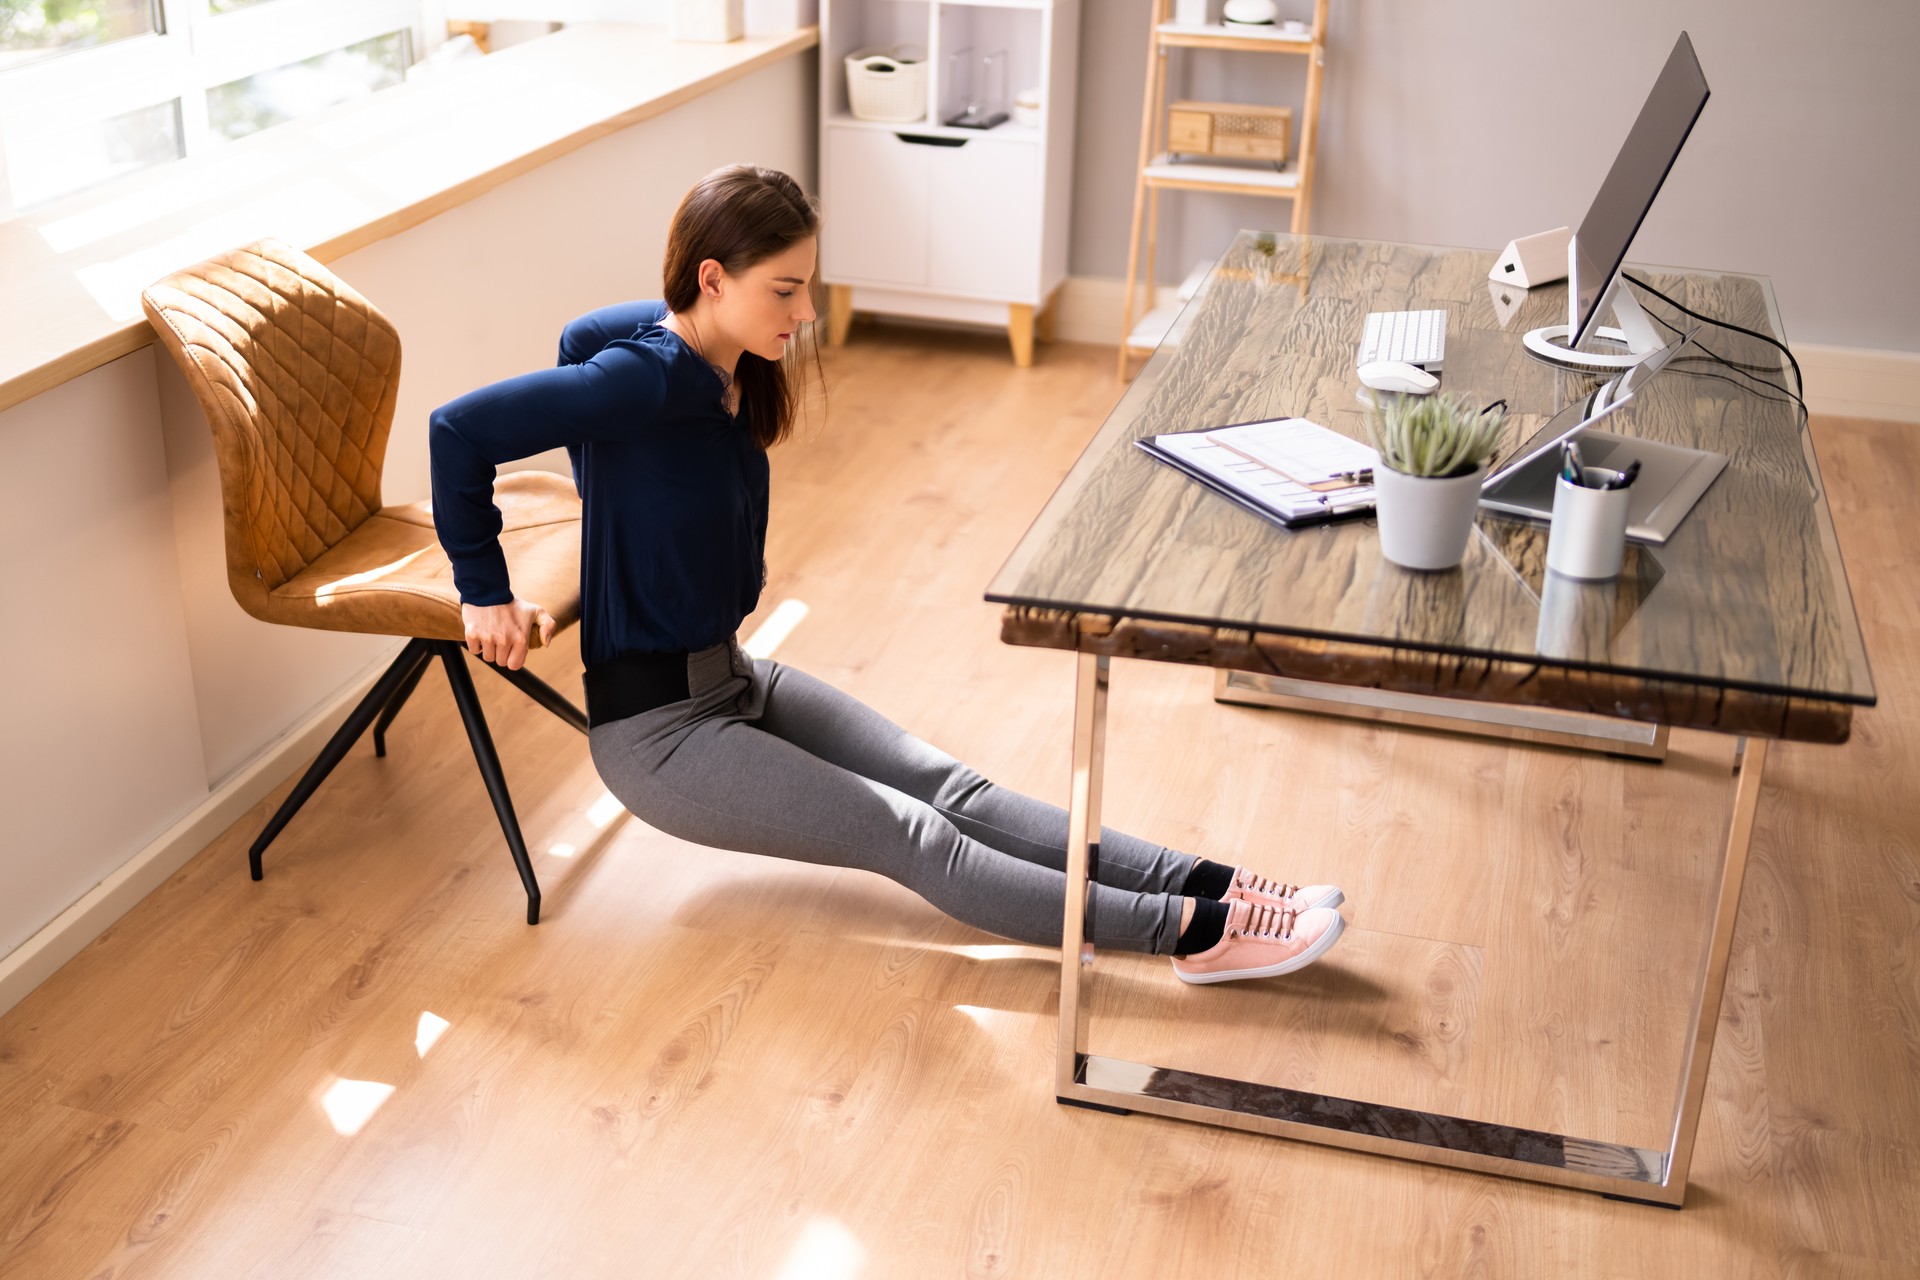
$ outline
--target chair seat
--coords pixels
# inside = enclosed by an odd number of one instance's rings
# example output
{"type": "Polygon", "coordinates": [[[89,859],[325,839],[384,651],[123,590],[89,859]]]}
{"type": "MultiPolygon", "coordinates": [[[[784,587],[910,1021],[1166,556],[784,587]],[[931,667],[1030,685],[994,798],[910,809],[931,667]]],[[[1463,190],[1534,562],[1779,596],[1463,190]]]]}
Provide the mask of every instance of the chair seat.
{"type": "MultiPolygon", "coordinates": [[[[463,640],[464,626],[451,566],[436,537],[429,501],[383,507],[300,573],[267,595],[268,621],[311,628],[435,639],[463,640]]],[[[550,472],[529,470],[499,476],[493,495],[504,520],[500,540],[516,595],[543,606],[556,620],[556,633],[578,621],[580,609],[579,561],[581,504],[571,479],[550,472]]]]}

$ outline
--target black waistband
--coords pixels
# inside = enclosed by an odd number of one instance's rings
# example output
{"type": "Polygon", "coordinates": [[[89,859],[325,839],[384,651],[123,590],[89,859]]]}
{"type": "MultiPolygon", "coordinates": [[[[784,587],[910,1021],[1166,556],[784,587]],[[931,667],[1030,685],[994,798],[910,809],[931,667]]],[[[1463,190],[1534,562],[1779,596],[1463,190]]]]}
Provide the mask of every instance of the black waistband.
{"type": "Polygon", "coordinates": [[[587,667],[582,675],[590,726],[597,726],[626,718],[689,698],[688,652],[629,654],[587,667]]]}

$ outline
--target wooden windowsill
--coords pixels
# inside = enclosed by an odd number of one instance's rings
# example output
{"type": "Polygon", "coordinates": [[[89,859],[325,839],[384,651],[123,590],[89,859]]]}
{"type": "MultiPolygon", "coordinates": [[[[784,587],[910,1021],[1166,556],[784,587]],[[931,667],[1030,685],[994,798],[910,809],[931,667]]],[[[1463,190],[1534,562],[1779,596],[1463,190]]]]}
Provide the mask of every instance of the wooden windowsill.
{"type": "Polygon", "coordinates": [[[723,44],[674,43],[663,28],[596,23],[576,26],[318,116],[288,124],[94,192],[83,193],[0,225],[0,411],[148,344],[152,334],[140,311],[139,290],[167,272],[263,236],[277,236],[326,262],[418,224],[563,154],[818,44],[817,28],[723,44]]]}

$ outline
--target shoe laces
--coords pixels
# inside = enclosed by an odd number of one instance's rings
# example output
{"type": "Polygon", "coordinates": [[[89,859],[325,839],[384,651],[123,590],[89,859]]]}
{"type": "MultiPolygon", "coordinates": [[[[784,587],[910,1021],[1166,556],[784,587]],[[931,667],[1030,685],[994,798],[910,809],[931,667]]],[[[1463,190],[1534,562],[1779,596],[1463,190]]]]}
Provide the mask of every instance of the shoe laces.
{"type": "Polygon", "coordinates": [[[1276,881],[1243,869],[1240,874],[1240,887],[1254,893],[1281,898],[1292,899],[1302,886],[1276,881]]]}
{"type": "Polygon", "coordinates": [[[1236,928],[1230,925],[1226,931],[1229,936],[1242,936],[1267,939],[1290,940],[1299,913],[1292,907],[1275,907],[1262,904],[1253,907],[1245,919],[1245,925],[1236,928]]]}

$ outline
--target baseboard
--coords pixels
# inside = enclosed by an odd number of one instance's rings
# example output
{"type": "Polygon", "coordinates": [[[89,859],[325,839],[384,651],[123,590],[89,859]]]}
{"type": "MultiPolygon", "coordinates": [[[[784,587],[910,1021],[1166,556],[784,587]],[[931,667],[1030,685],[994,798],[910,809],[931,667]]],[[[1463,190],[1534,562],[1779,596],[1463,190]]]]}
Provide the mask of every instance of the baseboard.
{"type": "MultiPolygon", "coordinates": [[[[1055,334],[1059,340],[1116,346],[1121,339],[1125,282],[1120,279],[1069,276],[1063,283],[1056,300],[1055,334]]],[[[1155,306],[1174,301],[1177,295],[1176,286],[1162,286],[1157,290],[1155,306]]]]}
{"type": "Polygon", "coordinates": [[[0,1015],[8,1011],[234,823],[243,814],[313,757],[403,647],[399,642],[303,722],[272,743],[210,793],[207,798],[108,877],[0,961],[0,1015]]]}
{"type": "MultiPolygon", "coordinates": [[[[1062,341],[1113,345],[1118,341],[1125,281],[1072,276],[1063,281],[1055,295],[1055,338],[1062,341]]],[[[861,318],[887,324],[978,333],[1005,333],[1006,325],[1003,318],[986,324],[927,315],[911,315],[856,309],[861,318]]],[[[1158,302],[1172,301],[1178,292],[1174,286],[1163,286],[1157,293],[1158,302]]],[[[819,328],[819,342],[826,342],[824,321],[819,328]]]]}
{"type": "Polygon", "coordinates": [[[1920,423],[1920,353],[1796,344],[1793,348],[1806,380],[1805,398],[1812,413],[1920,423]]]}
{"type": "MultiPolygon", "coordinates": [[[[1792,347],[1806,379],[1805,397],[1811,411],[1818,414],[1920,423],[1920,353],[1802,344],[1792,347]]],[[[1063,340],[1113,346],[1119,341],[1125,285],[1123,280],[1094,277],[1070,277],[1063,283],[1057,304],[1056,335],[1063,340]]],[[[1173,300],[1177,290],[1163,284],[1157,298],[1162,303],[1173,300]]]]}

